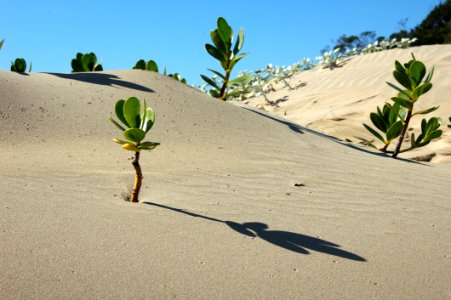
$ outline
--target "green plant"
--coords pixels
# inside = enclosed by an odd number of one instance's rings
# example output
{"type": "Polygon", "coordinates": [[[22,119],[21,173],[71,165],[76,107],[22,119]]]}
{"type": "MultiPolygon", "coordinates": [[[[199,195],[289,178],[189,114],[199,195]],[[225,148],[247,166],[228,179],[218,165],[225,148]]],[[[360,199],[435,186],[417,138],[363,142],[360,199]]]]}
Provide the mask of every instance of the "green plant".
{"type": "Polygon", "coordinates": [[[135,155],[132,161],[135,171],[135,180],[132,192],[129,200],[132,202],[138,202],[139,193],[142,183],[143,177],[139,161],[141,150],[152,150],[161,143],[147,141],[143,142],[147,133],[148,133],[155,123],[155,112],[151,107],[147,107],[146,101],[144,99],[143,109],[141,113],[141,107],[140,100],[135,97],[131,97],[126,100],[118,100],[115,105],[115,112],[116,116],[122,125],[110,116],[108,118],[117,128],[121,130],[126,141],[114,138],[113,141],[121,145],[123,149],[135,152],[135,155]]]}
{"type": "MultiPolygon", "coordinates": [[[[396,102],[393,106],[387,102],[381,110],[378,106],[377,108],[377,112],[370,113],[370,119],[375,127],[383,133],[383,136],[377,131],[368,125],[367,124],[363,124],[366,129],[378,139],[383,143],[383,147],[379,149],[380,151],[387,152],[387,149],[391,142],[400,135],[403,127],[403,120],[406,115],[406,109],[398,104],[396,102]]],[[[361,137],[356,137],[363,141],[368,145],[372,147],[377,149],[377,148],[373,143],[373,141],[369,141],[361,137]]]]}
{"type": "Polygon", "coordinates": [[[239,54],[244,42],[244,31],[241,27],[238,33],[237,40],[232,50],[232,47],[234,34],[232,29],[224,18],[220,17],[217,20],[217,28],[209,33],[214,45],[206,43],[205,47],[208,53],[213,57],[219,61],[224,71],[224,74],[214,70],[208,69],[222,79],[222,86],[217,85],[213,80],[202,74],[201,77],[206,82],[214,88],[209,93],[214,97],[226,100],[227,96],[227,89],[230,85],[229,81],[233,68],[241,59],[245,57],[248,53],[239,54]]]}
{"type": "Polygon", "coordinates": [[[416,60],[415,56],[412,53],[412,60],[403,65],[398,61],[395,62],[395,68],[393,75],[396,80],[402,87],[399,87],[391,83],[387,82],[388,85],[398,91],[397,96],[390,99],[394,102],[394,106],[386,105],[381,113],[378,107],[378,114],[372,113],[370,116],[373,123],[377,128],[386,134],[386,140],[379,133],[364,123],[364,125],[368,130],[386,145],[380,150],[385,151],[392,140],[399,137],[398,142],[391,157],[396,158],[398,154],[404,152],[427,145],[434,139],[440,137],[443,131],[439,129],[441,121],[439,117],[433,117],[428,120],[423,119],[421,123],[421,133],[417,138],[413,132],[410,137],[411,146],[403,150],[401,147],[410,123],[412,117],[416,115],[424,115],[436,110],[440,107],[433,107],[420,111],[414,112],[414,106],[421,96],[429,91],[432,87],[431,79],[432,79],[434,67],[426,74],[426,66],[420,61],[416,60]]]}
{"type": "Polygon", "coordinates": [[[97,59],[96,55],[92,52],[90,53],[84,53],[86,54],[78,53],[76,54],[76,58],[72,59],[71,64],[72,68],[72,72],[88,72],[99,71],[103,71],[103,68],[101,64],[97,64],[97,59]]]}
{"type": "Polygon", "coordinates": [[[176,80],[185,84],[187,83],[186,79],[182,77],[179,73],[175,73],[173,74],[168,74],[167,76],[176,80]]]}
{"type": "MultiPolygon", "coordinates": [[[[11,62],[11,71],[21,73],[25,73],[27,66],[26,62],[24,58],[18,58],[13,62],[11,62]]],[[[30,66],[28,72],[31,72],[32,68],[32,64],[30,62],[30,66]]]]}
{"type": "Polygon", "coordinates": [[[4,41],[4,39],[0,40],[0,50],[2,48],[4,41]]]}
{"type": "Polygon", "coordinates": [[[152,60],[145,61],[144,59],[139,59],[133,68],[134,69],[138,69],[142,70],[153,71],[158,73],[158,66],[156,62],[152,60]]]}

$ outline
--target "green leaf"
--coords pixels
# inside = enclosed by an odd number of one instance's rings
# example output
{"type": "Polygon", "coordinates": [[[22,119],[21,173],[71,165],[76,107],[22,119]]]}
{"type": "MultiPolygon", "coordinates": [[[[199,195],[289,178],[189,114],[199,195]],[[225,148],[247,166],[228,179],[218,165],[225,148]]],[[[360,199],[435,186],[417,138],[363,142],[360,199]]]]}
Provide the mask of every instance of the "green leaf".
{"type": "Polygon", "coordinates": [[[153,109],[149,107],[147,107],[145,111],[143,125],[142,129],[147,133],[153,126],[155,122],[155,113],[153,109]]]}
{"type": "Polygon", "coordinates": [[[405,108],[411,110],[413,106],[413,103],[410,101],[400,97],[392,97],[391,100],[392,100],[396,103],[405,108]]]}
{"type": "Polygon", "coordinates": [[[405,69],[400,62],[396,60],[395,63],[395,68],[398,72],[405,73],[406,73],[406,70],[405,69]]]}
{"type": "Polygon", "coordinates": [[[219,52],[217,48],[210,44],[205,44],[205,47],[208,53],[216,59],[220,61],[220,62],[224,62],[227,58],[223,54],[219,52]]]}
{"type": "Polygon", "coordinates": [[[123,108],[124,108],[125,100],[121,99],[117,101],[115,107],[115,113],[118,119],[127,127],[131,127],[128,123],[126,119],[125,118],[123,108]]]}
{"type": "Polygon", "coordinates": [[[123,136],[128,140],[132,142],[139,143],[145,138],[146,133],[142,130],[138,128],[130,128],[125,131],[124,130],[123,136]]]}
{"type": "Polygon", "coordinates": [[[254,77],[250,74],[246,74],[241,76],[240,76],[230,81],[229,80],[229,85],[238,85],[245,84],[252,80],[253,78],[254,77]]]}
{"type": "Polygon", "coordinates": [[[230,63],[229,67],[229,71],[231,71],[235,65],[236,63],[249,54],[250,53],[244,53],[242,54],[241,54],[233,58],[230,63]]]}
{"type": "Polygon", "coordinates": [[[434,71],[435,67],[433,65],[430,71],[426,77],[425,82],[430,82],[432,78],[434,71]]]}
{"type": "Polygon", "coordinates": [[[219,77],[223,79],[224,80],[225,80],[225,76],[223,75],[219,72],[211,69],[206,69],[212,72],[218,76],[219,77]]]}
{"type": "Polygon", "coordinates": [[[426,82],[422,84],[414,89],[412,93],[412,97],[414,100],[414,101],[418,100],[419,97],[424,94],[428,92],[432,87],[432,83],[428,82],[426,82]]]}
{"type": "Polygon", "coordinates": [[[139,59],[133,68],[134,69],[145,70],[146,66],[146,63],[144,59],[140,59],[140,61],[139,59]]]}
{"type": "Polygon", "coordinates": [[[404,87],[409,90],[411,90],[412,89],[412,85],[410,80],[407,74],[403,72],[398,72],[400,71],[396,70],[393,73],[393,75],[398,82],[399,83],[404,87]]]}
{"type": "Polygon", "coordinates": [[[146,65],[146,70],[156,72],[158,73],[158,66],[156,62],[152,60],[149,60],[146,65]]]}
{"type": "Polygon", "coordinates": [[[30,62],[30,66],[28,72],[29,74],[32,70],[32,62],[30,62]]]}
{"type": "Polygon", "coordinates": [[[218,51],[226,56],[227,54],[228,49],[220,37],[217,29],[210,32],[210,36],[214,44],[218,51]]]}
{"type": "Polygon", "coordinates": [[[234,55],[236,55],[241,49],[243,45],[244,41],[244,30],[241,28],[240,28],[233,52],[234,55]]]}
{"type": "Polygon", "coordinates": [[[93,71],[97,61],[97,59],[94,53],[86,53],[88,54],[84,54],[82,58],[82,64],[83,70],[87,72],[92,71],[93,71]]]}
{"type": "Polygon", "coordinates": [[[383,142],[385,144],[386,142],[382,136],[376,131],[372,128],[366,124],[363,124],[364,127],[372,134],[377,138],[383,142]]]}
{"type": "Polygon", "coordinates": [[[403,123],[400,121],[398,121],[393,124],[392,124],[390,128],[388,128],[386,135],[388,141],[390,141],[397,137],[401,134],[403,127],[403,123]]]}
{"type": "Polygon", "coordinates": [[[129,127],[134,128],[139,128],[140,124],[141,124],[140,113],[140,104],[139,100],[135,97],[130,97],[125,103],[123,107],[123,113],[129,127]]]}
{"type": "Polygon", "coordinates": [[[370,114],[370,119],[375,126],[376,126],[376,128],[385,133],[387,131],[388,127],[389,124],[384,120],[382,115],[377,114],[373,112],[371,113],[370,114]]]}
{"type": "Polygon", "coordinates": [[[219,35],[221,39],[224,43],[226,45],[230,48],[233,37],[233,32],[231,28],[225,19],[221,17],[219,17],[217,21],[218,31],[219,35]]]}
{"type": "Polygon", "coordinates": [[[127,130],[123,127],[116,121],[110,116],[107,116],[107,117],[116,127],[122,131],[123,131],[127,130]]]}
{"type": "Polygon", "coordinates": [[[395,89],[401,93],[402,93],[408,97],[410,98],[410,94],[409,96],[408,91],[403,90],[393,84],[389,82],[386,82],[389,86],[395,89]]]}
{"type": "Polygon", "coordinates": [[[391,107],[389,115],[389,124],[392,124],[398,120],[399,116],[398,114],[400,109],[400,105],[397,103],[396,103],[391,107]]]}
{"type": "Polygon", "coordinates": [[[201,77],[206,83],[219,90],[220,89],[216,83],[215,81],[208,77],[204,75],[201,75],[201,77]]]}
{"type": "Polygon", "coordinates": [[[440,107],[438,106],[434,107],[432,107],[428,109],[420,111],[417,112],[412,115],[412,117],[416,115],[418,115],[423,114],[421,115],[427,114],[436,110],[440,107]]]}
{"type": "Polygon", "coordinates": [[[408,71],[410,80],[413,88],[417,87],[420,84],[426,73],[426,68],[424,64],[420,61],[414,61],[410,66],[409,70],[408,71]]]}
{"type": "Polygon", "coordinates": [[[4,40],[3,38],[0,42],[0,50],[2,48],[4,41],[4,40]]]}
{"type": "Polygon", "coordinates": [[[157,146],[161,144],[160,143],[152,142],[144,142],[138,146],[139,149],[146,150],[152,150],[157,147],[157,146]]]}

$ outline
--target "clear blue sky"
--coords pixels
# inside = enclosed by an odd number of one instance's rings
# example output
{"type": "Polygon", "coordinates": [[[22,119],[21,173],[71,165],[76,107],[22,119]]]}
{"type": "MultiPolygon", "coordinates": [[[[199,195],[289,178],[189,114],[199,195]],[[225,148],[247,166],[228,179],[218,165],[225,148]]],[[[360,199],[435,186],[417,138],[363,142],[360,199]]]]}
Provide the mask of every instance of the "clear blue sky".
{"type": "Polygon", "coordinates": [[[0,39],[6,39],[0,54],[0,69],[9,70],[11,60],[20,57],[33,62],[33,72],[60,72],[69,73],[71,69],[70,62],[77,52],[95,52],[106,70],[118,70],[131,69],[138,59],[154,59],[162,70],[165,65],[169,73],[180,72],[191,84],[201,84],[200,74],[211,74],[205,69],[210,68],[220,70],[219,63],[205,52],[204,44],[210,42],[209,31],[214,29],[219,16],[225,17],[236,33],[241,26],[245,32],[244,52],[251,53],[235,66],[236,71],[262,68],[270,63],[277,65],[289,65],[307,57],[313,59],[327,45],[342,34],[357,34],[367,30],[374,30],[379,35],[387,36],[400,29],[398,22],[408,17],[407,29],[417,26],[441,0],[334,0],[312,1],[293,0],[261,1],[254,0],[204,1],[168,1],[140,1],[136,0],[118,1],[82,0],[78,1],[48,0],[0,0],[1,13],[0,24],[0,39]]]}

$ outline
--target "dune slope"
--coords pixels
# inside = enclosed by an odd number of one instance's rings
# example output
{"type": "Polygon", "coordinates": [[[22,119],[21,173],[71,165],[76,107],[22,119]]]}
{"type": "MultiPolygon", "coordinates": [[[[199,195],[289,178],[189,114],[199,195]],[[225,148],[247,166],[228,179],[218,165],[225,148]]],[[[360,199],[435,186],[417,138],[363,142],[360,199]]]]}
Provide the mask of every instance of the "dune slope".
{"type": "Polygon", "coordinates": [[[115,71],[90,74],[18,74],[0,71],[0,190],[0,240],[0,298],[197,298],[201,299],[298,298],[444,298],[450,295],[451,202],[451,168],[391,159],[367,149],[344,144],[334,139],[266,114],[215,100],[169,78],[145,71],[115,71]],[[112,112],[116,100],[130,96],[146,99],[157,113],[157,121],[149,136],[150,140],[162,142],[156,150],[142,155],[141,163],[145,177],[140,204],[133,204],[123,201],[133,182],[133,168],[128,158],[132,155],[110,140],[121,134],[105,117],[112,112]]]}

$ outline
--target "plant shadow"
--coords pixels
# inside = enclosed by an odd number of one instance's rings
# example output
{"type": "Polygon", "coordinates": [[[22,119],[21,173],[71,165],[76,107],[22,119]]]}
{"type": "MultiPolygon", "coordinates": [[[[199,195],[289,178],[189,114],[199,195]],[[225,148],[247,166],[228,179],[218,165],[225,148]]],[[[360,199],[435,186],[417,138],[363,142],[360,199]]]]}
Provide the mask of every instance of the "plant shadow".
{"type": "Polygon", "coordinates": [[[239,223],[232,221],[224,221],[185,210],[151,202],[141,202],[144,204],[162,208],[188,215],[192,217],[200,218],[215,222],[223,223],[236,232],[254,238],[259,238],[271,244],[290,251],[301,254],[310,254],[310,251],[315,251],[355,261],[366,262],[366,259],[358,255],[340,248],[340,245],[318,238],[298,233],[288,231],[270,230],[268,225],[260,222],[251,222],[239,223]]]}
{"type": "Polygon", "coordinates": [[[96,84],[110,86],[114,85],[146,92],[154,92],[154,90],[144,86],[134,83],[126,81],[121,80],[120,76],[98,72],[84,72],[80,73],[46,73],[48,74],[60,77],[61,78],[81,81],[96,84]]]}

